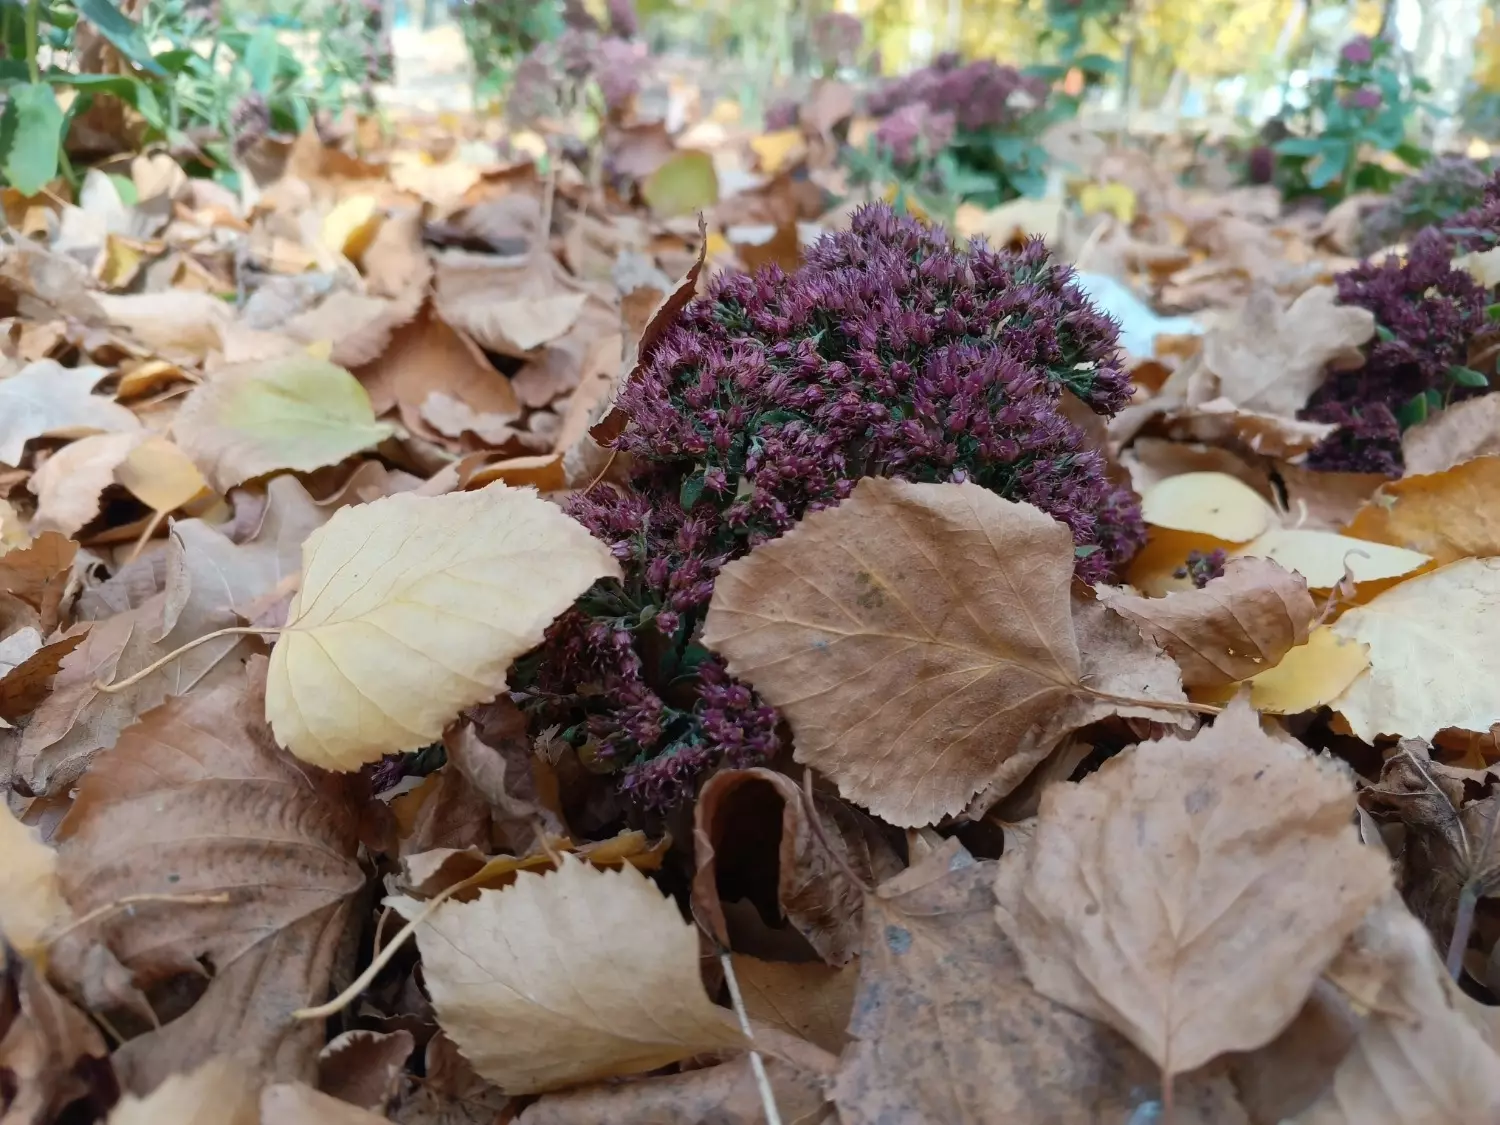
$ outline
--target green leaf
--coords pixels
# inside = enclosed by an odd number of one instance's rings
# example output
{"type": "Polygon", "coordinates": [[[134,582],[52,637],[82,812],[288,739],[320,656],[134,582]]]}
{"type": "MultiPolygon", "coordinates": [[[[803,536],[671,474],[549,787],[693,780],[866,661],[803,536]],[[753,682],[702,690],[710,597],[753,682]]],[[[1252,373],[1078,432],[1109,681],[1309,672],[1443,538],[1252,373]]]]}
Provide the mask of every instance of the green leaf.
{"type": "Polygon", "coordinates": [[[166,72],[154,59],[139,25],[123,14],[111,0],[77,0],[76,6],[79,14],[96,28],[124,56],[145,71],[156,76],[165,76],[166,72]]]}
{"type": "Polygon", "coordinates": [[[1118,65],[1113,59],[1101,54],[1094,53],[1081,56],[1074,60],[1074,65],[1085,72],[1096,75],[1114,74],[1118,69],[1118,65]]]}
{"type": "Polygon", "coordinates": [[[1500,321],[1500,303],[1488,305],[1485,311],[1487,318],[1492,321],[1500,321]]]}
{"type": "Polygon", "coordinates": [[[1448,376],[1459,385],[1469,387],[1486,387],[1490,384],[1487,376],[1476,370],[1460,365],[1454,365],[1448,369],[1448,376]]]}
{"type": "Polygon", "coordinates": [[[279,45],[276,40],[274,27],[262,24],[251,38],[243,54],[243,62],[250,77],[253,89],[263,95],[269,94],[272,89],[278,66],[279,45]]]}
{"type": "Polygon", "coordinates": [[[31,196],[39,192],[57,175],[59,153],[64,116],[51,85],[44,83],[21,83],[10,88],[5,112],[0,121],[0,152],[4,156],[0,167],[9,183],[24,195],[31,196]]]}
{"type": "Polygon", "coordinates": [[[58,72],[47,74],[48,81],[56,84],[72,86],[87,94],[104,93],[113,95],[137,110],[148,125],[160,132],[166,130],[166,122],[159,103],[150,86],[136,78],[126,75],[76,74],[58,72]]]}
{"type": "Polygon", "coordinates": [[[1308,157],[1319,155],[1324,150],[1324,142],[1317,138],[1301,138],[1293,137],[1284,139],[1276,143],[1273,147],[1274,152],[1281,155],[1308,157]]]}
{"type": "Polygon", "coordinates": [[[1344,171],[1344,159],[1347,155],[1347,146],[1337,145],[1329,148],[1308,175],[1308,185],[1314,190],[1319,190],[1328,186],[1338,180],[1344,171]]]}
{"type": "Polygon", "coordinates": [[[1397,411],[1397,420],[1403,430],[1423,421],[1431,415],[1442,408],[1443,402],[1441,394],[1435,390],[1428,390],[1416,396],[1397,411]]]}
{"type": "Polygon", "coordinates": [[[685,149],[677,152],[648,177],[641,187],[641,194],[657,218],[669,218],[693,213],[710,207],[718,201],[718,181],[711,156],[707,152],[685,149]]]}
{"type": "Polygon", "coordinates": [[[684,511],[690,511],[701,496],[705,488],[706,480],[704,470],[696,470],[685,479],[680,487],[679,502],[684,511]]]}
{"type": "Polygon", "coordinates": [[[1387,327],[1377,323],[1375,330],[1376,335],[1379,340],[1386,343],[1394,342],[1396,338],[1395,334],[1387,327]]]}

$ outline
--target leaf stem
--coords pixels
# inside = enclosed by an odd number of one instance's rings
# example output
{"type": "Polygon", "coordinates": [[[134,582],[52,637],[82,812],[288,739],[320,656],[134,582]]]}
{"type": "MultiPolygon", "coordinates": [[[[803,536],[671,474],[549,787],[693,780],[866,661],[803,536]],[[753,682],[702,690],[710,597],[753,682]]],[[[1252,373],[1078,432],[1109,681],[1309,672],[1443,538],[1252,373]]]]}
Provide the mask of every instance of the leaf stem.
{"type": "Polygon", "coordinates": [[[195,894],[145,893],[126,896],[98,907],[71,921],[59,930],[45,935],[48,946],[52,945],[70,933],[110,913],[146,903],[163,903],[183,905],[209,905],[228,904],[230,896],[223,892],[215,894],[195,894]]]}
{"type": "MultiPolygon", "coordinates": [[[[763,1107],[766,1125],[783,1125],[761,1054],[752,1047],[749,1051],[749,1059],[763,1107]]],[[[754,1035],[743,1001],[729,951],[721,948],[719,955],[732,1006],[746,1039],[753,1043],[754,1035]]]]}
{"type": "Polygon", "coordinates": [[[39,22],[40,0],[28,0],[26,11],[25,26],[27,59],[29,82],[33,85],[38,84],[40,79],[39,60],[39,22]]]}
{"type": "Polygon", "coordinates": [[[1079,684],[1078,689],[1097,699],[1127,705],[1180,711],[1205,715],[1218,715],[1224,710],[1220,706],[1183,701],[1160,700],[1122,696],[1092,688],[1079,684]]]}
{"type": "Polygon", "coordinates": [[[282,634],[287,628],[243,626],[237,626],[218,629],[190,641],[150,664],[143,669],[124,679],[106,683],[95,681],[94,686],[100,692],[112,694],[132,686],[187,652],[205,643],[225,636],[242,635],[282,634]]]}

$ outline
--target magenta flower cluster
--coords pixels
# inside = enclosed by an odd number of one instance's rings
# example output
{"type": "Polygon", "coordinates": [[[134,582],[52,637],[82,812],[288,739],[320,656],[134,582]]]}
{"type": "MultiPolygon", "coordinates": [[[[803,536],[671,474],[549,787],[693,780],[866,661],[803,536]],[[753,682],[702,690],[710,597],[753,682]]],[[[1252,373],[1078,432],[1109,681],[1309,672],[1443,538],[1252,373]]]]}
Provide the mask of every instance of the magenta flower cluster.
{"type": "Polygon", "coordinates": [[[810,249],[802,269],[721,276],[658,340],[620,395],[629,423],[615,444],[634,464],[629,488],[596,487],[573,499],[570,510],[622,560],[626,580],[597,587],[557,624],[517,683],[539,723],[557,726],[590,757],[623,772],[622,787],[648,806],[666,807],[690,792],[693,779],[719,764],[744,765],[766,759],[778,747],[777,716],[695,639],[723,565],[789,529],[803,515],[846,499],[862,476],[893,476],[916,481],[973,481],[1010,498],[1031,502],[1069,526],[1078,548],[1077,573],[1090,582],[1107,576],[1140,546],[1144,530],[1134,495],[1109,482],[1102,457],[1064,415],[1062,397],[1071,393],[1099,414],[1112,414],[1132,391],[1116,355],[1116,324],[1093,309],[1039,240],[1016,252],[955,248],[944,234],[879,204],[857,211],[850,230],[826,236],[810,249]]]}
{"type": "Polygon", "coordinates": [[[937,112],[920,101],[898,108],[878,122],[873,135],[876,143],[896,164],[904,165],[935,156],[953,140],[956,128],[956,119],[953,113],[948,111],[937,112]]]}
{"type": "Polygon", "coordinates": [[[1486,329],[1488,294],[1468,272],[1453,267],[1454,241],[1430,227],[1413,238],[1404,261],[1392,255],[1379,262],[1365,262],[1335,278],[1340,302],[1368,309],[1375,317],[1378,335],[1367,347],[1364,367],[1331,375],[1310,399],[1303,416],[1342,427],[1308,454],[1311,468],[1402,475],[1399,414],[1409,402],[1436,391],[1443,405],[1484,391],[1454,382],[1453,370],[1466,364],[1471,340],[1486,329]]]}
{"type": "Polygon", "coordinates": [[[1482,201],[1470,209],[1454,216],[1441,225],[1443,230],[1453,241],[1458,252],[1485,251],[1500,245],[1500,171],[1496,171],[1485,187],[1482,201]]]}
{"type": "Polygon", "coordinates": [[[516,121],[531,121],[564,113],[579,90],[591,81],[597,85],[609,113],[623,112],[640,88],[640,77],[647,59],[646,45],[617,35],[603,36],[597,32],[569,27],[557,40],[541,43],[517,65],[507,103],[508,114],[516,121]]]}
{"type": "Polygon", "coordinates": [[[870,96],[868,108],[875,117],[885,117],[911,105],[921,104],[936,121],[949,114],[957,127],[968,132],[994,131],[1009,132],[1016,130],[1024,118],[1046,100],[1050,88],[1045,80],[1024,75],[1014,68],[985,58],[964,65],[956,54],[941,54],[933,64],[890,82],[870,96]]]}

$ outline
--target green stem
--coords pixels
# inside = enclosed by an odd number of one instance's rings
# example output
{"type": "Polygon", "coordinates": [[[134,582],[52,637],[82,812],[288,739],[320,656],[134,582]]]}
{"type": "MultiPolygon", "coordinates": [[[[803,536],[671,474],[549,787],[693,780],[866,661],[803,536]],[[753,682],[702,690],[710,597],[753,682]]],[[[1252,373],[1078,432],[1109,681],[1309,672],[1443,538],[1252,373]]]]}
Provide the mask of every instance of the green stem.
{"type": "Polygon", "coordinates": [[[40,78],[39,63],[39,33],[38,28],[39,20],[40,0],[28,0],[25,25],[29,82],[34,85],[38,83],[40,78]]]}

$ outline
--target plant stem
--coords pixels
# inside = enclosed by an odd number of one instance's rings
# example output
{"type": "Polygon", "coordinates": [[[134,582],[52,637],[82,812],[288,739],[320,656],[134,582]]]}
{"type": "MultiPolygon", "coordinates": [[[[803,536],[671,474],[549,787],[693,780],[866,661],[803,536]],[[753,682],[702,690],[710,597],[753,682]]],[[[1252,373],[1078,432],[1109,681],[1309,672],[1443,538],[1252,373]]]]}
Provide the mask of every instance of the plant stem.
{"type": "Polygon", "coordinates": [[[40,78],[39,63],[39,22],[40,0],[28,0],[25,27],[29,82],[34,85],[38,83],[40,78]]]}

